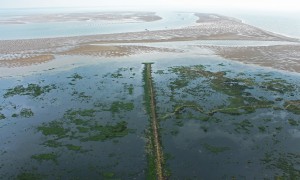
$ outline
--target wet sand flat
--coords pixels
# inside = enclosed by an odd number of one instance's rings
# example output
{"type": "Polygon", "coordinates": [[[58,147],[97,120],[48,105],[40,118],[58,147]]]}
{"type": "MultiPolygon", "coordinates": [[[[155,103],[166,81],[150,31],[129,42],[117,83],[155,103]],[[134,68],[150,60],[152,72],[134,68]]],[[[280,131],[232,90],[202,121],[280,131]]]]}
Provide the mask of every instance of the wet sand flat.
{"type": "Polygon", "coordinates": [[[63,22],[76,21],[80,22],[89,21],[97,21],[118,22],[129,23],[145,21],[145,22],[149,22],[159,20],[162,18],[158,16],[153,12],[91,12],[89,13],[68,13],[48,14],[28,15],[13,17],[3,18],[0,20],[0,24],[23,24],[32,23],[55,22],[63,22]]]}
{"type": "Polygon", "coordinates": [[[276,69],[294,72],[300,72],[300,45],[276,45],[274,46],[259,46],[239,47],[235,47],[213,46],[201,46],[204,48],[210,49],[220,56],[227,59],[238,61],[248,64],[254,64],[267,67],[271,67],[276,69]]]}
{"type": "MultiPolygon", "coordinates": [[[[177,29],[158,30],[152,31],[147,30],[140,32],[136,32],[108,34],[68,37],[50,38],[10,40],[0,40],[0,54],[2,62],[0,66],[7,66],[8,63],[15,64],[25,59],[28,61],[28,57],[36,57],[42,54],[48,54],[52,56],[59,55],[89,55],[101,57],[114,57],[129,56],[135,54],[140,54],[152,52],[182,52],[182,48],[175,49],[151,47],[151,45],[143,46],[143,43],[177,42],[184,41],[209,40],[235,40],[276,41],[297,42],[298,40],[269,32],[260,29],[246,24],[237,19],[215,14],[208,14],[194,13],[198,18],[196,25],[177,29]],[[127,43],[139,43],[135,46],[128,46],[127,43]],[[115,43],[119,44],[118,46],[114,45],[108,45],[115,43]],[[9,57],[22,56],[15,58],[9,57]]],[[[290,68],[296,61],[294,57],[296,53],[289,55],[294,51],[298,51],[297,47],[293,47],[289,50],[290,46],[277,46],[274,50],[270,47],[267,49],[258,47],[254,48],[238,49],[234,51],[224,48],[223,49],[210,47],[202,47],[205,49],[211,49],[217,54],[223,57],[243,62],[256,64],[274,68],[299,72],[299,67],[290,68]],[[291,57],[290,59],[278,58],[278,64],[271,63],[271,59],[281,55],[291,57]],[[259,54],[260,51],[274,51],[273,56],[259,54]],[[247,58],[242,58],[248,53],[252,54],[247,58]],[[253,54],[251,51],[255,51],[253,54]]],[[[91,17],[109,20],[127,18],[157,20],[155,13],[122,13],[115,15],[110,15],[110,13],[103,14],[95,14],[91,17]]],[[[70,20],[71,17],[78,20],[82,20],[80,14],[67,15],[62,21],[70,20]]],[[[54,20],[58,20],[60,16],[53,16],[54,20]]],[[[31,61],[37,61],[35,58],[31,61]]],[[[39,18],[45,18],[44,16],[39,18]]]]}

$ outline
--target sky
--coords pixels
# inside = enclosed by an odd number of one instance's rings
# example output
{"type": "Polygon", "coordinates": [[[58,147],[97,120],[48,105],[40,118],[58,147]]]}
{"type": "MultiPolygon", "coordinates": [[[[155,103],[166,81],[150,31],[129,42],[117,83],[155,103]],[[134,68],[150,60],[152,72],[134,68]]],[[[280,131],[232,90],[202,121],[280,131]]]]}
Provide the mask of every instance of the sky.
{"type": "Polygon", "coordinates": [[[264,11],[300,11],[299,0],[0,0],[0,8],[26,8],[49,7],[100,7],[119,8],[124,9],[128,8],[145,9],[165,9],[188,10],[208,8],[219,9],[254,9],[264,11]]]}

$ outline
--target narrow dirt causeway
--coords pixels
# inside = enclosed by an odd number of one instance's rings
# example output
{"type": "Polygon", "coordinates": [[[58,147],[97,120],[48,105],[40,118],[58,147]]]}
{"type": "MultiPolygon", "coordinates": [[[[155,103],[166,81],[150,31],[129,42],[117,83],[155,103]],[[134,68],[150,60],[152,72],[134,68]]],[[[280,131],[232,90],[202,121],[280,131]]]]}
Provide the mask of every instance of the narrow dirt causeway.
{"type": "Polygon", "coordinates": [[[158,133],[159,126],[156,114],[155,91],[154,93],[154,91],[152,78],[151,71],[151,64],[153,63],[144,63],[145,67],[144,71],[145,95],[145,101],[148,113],[149,113],[150,117],[151,126],[150,135],[150,145],[149,150],[153,153],[155,161],[155,167],[157,178],[158,180],[162,180],[164,179],[163,162],[164,160],[161,146],[159,138],[159,131],[158,133]]]}

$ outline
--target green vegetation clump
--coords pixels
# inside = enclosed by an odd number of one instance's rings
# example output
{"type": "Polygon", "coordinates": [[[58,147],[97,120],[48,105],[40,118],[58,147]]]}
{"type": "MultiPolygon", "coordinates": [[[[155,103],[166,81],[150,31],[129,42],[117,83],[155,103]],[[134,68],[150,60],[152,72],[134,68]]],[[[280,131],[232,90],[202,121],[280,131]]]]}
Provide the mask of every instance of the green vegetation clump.
{"type": "Polygon", "coordinates": [[[0,120],[7,118],[6,117],[4,114],[0,113],[0,120]]]}
{"type": "Polygon", "coordinates": [[[111,111],[113,113],[119,113],[121,111],[130,111],[134,109],[134,104],[130,102],[128,103],[123,102],[119,101],[116,101],[112,103],[110,108],[109,111],[111,111]]]}
{"type": "Polygon", "coordinates": [[[226,151],[230,150],[230,148],[228,147],[223,147],[213,146],[209,144],[205,143],[204,145],[203,143],[203,147],[208,151],[212,153],[216,154],[226,151]]]}
{"type": "Polygon", "coordinates": [[[129,95],[132,95],[134,90],[134,87],[131,83],[130,86],[128,88],[129,95]]]}
{"type": "Polygon", "coordinates": [[[34,114],[31,109],[27,108],[22,108],[19,114],[15,113],[10,116],[14,118],[20,117],[27,118],[34,116],[34,114]]]}
{"type": "Polygon", "coordinates": [[[119,122],[115,125],[104,125],[106,126],[101,125],[97,125],[97,124],[91,127],[90,126],[90,131],[89,136],[81,139],[81,141],[103,141],[115,138],[127,136],[126,135],[131,132],[127,127],[127,122],[123,121],[122,121],[120,122],[119,122]]]}
{"type": "Polygon", "coordinates": [[[242,130],[248,133],[250,132],[250,129],[248,129],[253,127],[253,124],[248,120],[244,120],[238,123],[234,123],[235,127],[236,126],[235,130],[236,132],[240,132],[240,130],[242,130]]]}
{"type": "Polygon", "coordinates": [[[26,172],[24,172],[20,174],[15,178],[18,180],[40,180],[44,178],[44,176],[39,174],[32,173],[26,172]]]}
{"type": "Polygon", "coordinates": [[[298,126],[299,124],[296,120],[290,119],[288,121],[290,125],[294,126],[298,126]]]}
{"type": "Polygon", "coordinates": [[[70,130],[63,127],[63,122],[59,121],[53,121],[47,124],[43,124],[43,125],[38,127],[37,129],[43,133],[43,135],[48,136],[50,135],[55,136],[58,138],[62,138],[67,136],[67,134],[70,130]]]}
{"type": "Polygon", "coordinates": [[[262,131],[262,133],[266,131],[266,127],[262,126],[259,126],[258,128],[261,133],[262,131]]]}
{"type": "MultiPolygon", "coordinates": [[[[223,105],[218,107],[218,108],[206,111],[204,108],[198,105],[196,106],[185,106],[187,103],[184,102],[185,105],[181,105],[182,107],[187,108],[191,108],[200,112],[211,116],[218,112],[223,114],[236,115],[249,114],[254,112],[260,108],[272,108],[274,103],[263,98],[257,98],[253,96],[248,90],[253,89],[253,87],[258,85],[253,78],[230,77],[226,77],[226,72],[216,72],[206,71],[204,66],[200,65],[196,66],[192,66],[184,67],[186,66],[173,67],[169,70],[179,76],[170,83],[170,87],[173,94],[175,89],[179,89],[189,85],[189,83],[194,80],[199,80],[199,79],[208,84],[211,89],[228,97],[229,104],[223,105]]],[[[199,88],[195,89],[191,89],[187,88],[185,91],[194,96],[198,96],[199,92],[199,88]]],[[[202,82],[197,82],[198,84],[202,82]]],[[[210,96],[210,94],[207,95],[210,96]]]]}
{"type": "MultiPolygon", "coordinates": [[[[95,115],[96,110],[92,109],[83,109],[75,110],[71,109],[67,111],[64,116],[69,119],[75,119],[75,118],[79,116],[77,115],[84,117],[94,117],[95,115]]],[[[79,124],[79,121],[82,121],[78,119],[76,120],[79,124]]]]}
{"type": "Polygon", "coordinates": [[[69,150],[83,152],[81,146],[77,146],[72,144],[64,144],[58,141],[61,139],[69,139],[78,140],[79,142],[96,141],[104,141],[116,138],[123,137],[134,131],[127,128],[127,122],[123,121],[119,122],[114,125],[108,124],[104,125],[100,125],[94,118],[96,110],[90,109],[80,109],[76,110],[74,109],[70,109],[64,114],[64,118],[62,120],[58,120],[47,123],[43,123],[43,125],[36,128],[44,135],[49,137],[50,139],[46,141],[43,145],[54,148],[66,147],[69,150]],[[70,128],[64,128],[68,126],[70,128]]]}
{"type": "Polygon", "coordinates": [[[49,140],[44,143],[42,144],[48,147],[56,148],[64,146],[62,145],[63,144],[59,142],[55,140],[49,140]]]}
{"type": "Polygon", "coordinates": [[[72,78],[72,82],[73,81],[79,80],[84,78],[83,77],[77,73],[75,73],[70,77],[67,78],[72,78]]]}
{"type": "Polygon", "coordinates": [[[22,110],[21,108],[20,115],[22,117],[28,118],[34,116],[34,114],[31,109],[26,108],[23,108],[22,110]]]}
{"type": "Polygon", "coordinates": [[[103,173],[102,174],[103,178],[108,179],[112,179],[113,177],[114,179],[115,173],[111,172],[105,172],[103,173]]]}
{"type": "Polygon", "coordinates": [[[271,79],[273,80],[263,82],[261,85],[261,87],[271,91],[277,92],[282,94],[284,93],[291,92],[295,91],[295,87],[294,86],[290,84],[286,81],[282,79],[271,79]]]}
{"type": "Polygon", "coordinates": [[[292,101],[287,101],[284,103],[285,109],[295,114],[300,114],[300,100],[290,100],[292,101]]]}
{"type": "Polygon", "coordinates": [[[288,154],[281,153],[277,155],[277,154],[266,153],[264,158],[262,159],[262,163],[263,161],[265,165],[274,167],[278,169],[280,173],[281,174],[276,177],[278,179],[288,179],[295,180],[300,179],[300,171],[298,167],[297,168],[297,164],[299,164],[299,158],[300,156],[297,154],[288,153],[288,154]]]}
{"type": "Polygon", "coordinates": [[[80,146],[73,145],[71,144],[66,144],[68,145],[64,145],[66,146],[68,150],[76,151],[80,151],[82,147],[80,146]]]}
{"type": "Polygon", "coordinates": [[[45,154],[39,154],[31,156],[31,158],[36,160],[40,162],[45,161],[52,161],[56,163],[57,163],[57,161],[58,155],[54,153],[47,153],[45,154]]]}
{"type": "Polygon", "coordinates": [[[293,180],[300,179],[300,170],[295,168],[293,163],[288,161],[286,158],[282,157],[281,157],[276,160],[278,161],[276,161],[274,166],[279,169],[283,171],[282,179],[289,179],[293,180]]]}
{"type": "Polygon", "coordinates": [[[55,87],[57,86],[53,85],[40,86],[36,84],[30,84],[26,87],[25,87],[22,85],[17,86],[11,89],[8,89],[6,93],[4,94],[4,98],[13,97],[11,96],[20,95],[27,95],[33,97],[37,97],[43,94],[52,91],[50,90],[57,88],[55,87]]]}

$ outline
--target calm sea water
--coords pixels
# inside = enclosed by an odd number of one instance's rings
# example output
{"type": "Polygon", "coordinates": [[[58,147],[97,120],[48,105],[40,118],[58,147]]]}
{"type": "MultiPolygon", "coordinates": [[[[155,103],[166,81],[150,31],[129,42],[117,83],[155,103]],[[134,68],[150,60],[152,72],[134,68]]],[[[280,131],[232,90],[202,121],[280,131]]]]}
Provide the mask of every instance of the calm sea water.
{"type": "MultiPolygon", "coordinates": [[[[60,22],[40,23],[18,24],[0,24],[0,40],[15,39],[22,39],[41,38],[56,37],[77,36],[82,35],[105,34],[114,33],[129,32],[133,32],[149,30],[156,30],[176,28],[184,27],[194,25],[197,19],[192,13],[161,12],[156,14],[164,19],[152,22],[128,23],[111,23],[98,21],[74,22],[60,22]]],[[[44,11],[40,10],[34,10],[30,11],[22,10],[0,10],[0,17],[4,18],[11,17],[34,14],[47,13],[58,13],[73,12],[68,9],[64,11],[60,9],[51,9],[49,10],[45,9],[44,11]]],[[[96,12],[94,11],[84,10],[79,12],[96,12]]],[[[72,11],[77,12],[79,11],[72,11]]]]}
{"type": "Polygon", "coordinates": [[[290,13],[284,12],[280,13],[276,12],[270,13],[272,12],[264,12],[246,11],[244,12],[238,11],[234,12],[223,12],[219,13],[222,14],[234,17],[239,19],[243,21],[244,23],[252,25],[263,29],[269,31],[283,35],[300,39],[300,12],[294,12],[290,13]]]}
{"type": "MultiPolygon", "coordinates": [[[[0,24],[0,40],[15,39],[22,39],[39,38],[52,37],[75,36],[82,35],[103,34],[112,33],[129,32],[144,31],[145,29],[154,30],[176,28],[193,25],[197,19],[192,13],[161,12],[160,12],[156,13],[164,19],[152,22],[132,23],[120,23],[112,24],[94,21],[92,22],[85,22],[41,23],[19,24],[0,24]]],[[[231,11],[233,12],[226,11],[212,12],[206,9],[205,12],[217,13],[237,18],[242,20],[246,23],[276,33],[296,38],[300,38],[300,13],[270,13],[243,11],[231,11]]],[[[44,13],[57,13],[80,12],[95,12],[95,10],[89,9],[79,10],[81,9],[63,9],[53,8],[51,9],[0,9],[0,19],[3,18],[44,13]]]]}

